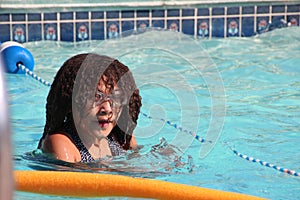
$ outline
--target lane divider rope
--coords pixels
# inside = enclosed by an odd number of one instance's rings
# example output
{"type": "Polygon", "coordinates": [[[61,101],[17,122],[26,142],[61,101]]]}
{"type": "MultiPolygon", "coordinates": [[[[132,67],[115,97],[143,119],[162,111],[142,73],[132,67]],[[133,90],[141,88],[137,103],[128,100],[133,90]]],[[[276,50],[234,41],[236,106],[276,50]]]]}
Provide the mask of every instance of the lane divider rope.
{"type": "Polygon", "coordinates": [[[149,119],[154,119],[162,121],[178,130],[182,132],[188,133],[189,134],[195,138],[193,139],[195,139],[200,142],[202,143],[206,141],[205,140],[203,137],[201,137],[194,132],[188,130],[178,125],[177,124],[165,119],[161,118],[153,118],[152,116],[148,115],[145,113],[141,112],[141,114],[145,117],[149,119]]]}
{"type": "Polygon", "coordinates": [[[18,63],[17,66],[18,68],[25,72],[25,73],[41,83],[45,85],[50,87],[51,85],[49,82],[38,76],[33,72],[31,71],[22,64],[20,63],[18,63]]]}
{"type": "Polygon", "coordinates": [[[300,173],[295,171],[296,170],[290,170],[286,168],[280,167],[276,165],[272,164],[268,162],[263,161],[259,159],[254,158],[241,153],[236,150],[237,149],[232,148],[231,149],[235,155],[236,155],[242,158],[251,162],[258,163],[262,165],[262,166],[266,166],[267,167],[272,168],[283,173],[284,173],[295,176],[300,176],[300,173]]]}

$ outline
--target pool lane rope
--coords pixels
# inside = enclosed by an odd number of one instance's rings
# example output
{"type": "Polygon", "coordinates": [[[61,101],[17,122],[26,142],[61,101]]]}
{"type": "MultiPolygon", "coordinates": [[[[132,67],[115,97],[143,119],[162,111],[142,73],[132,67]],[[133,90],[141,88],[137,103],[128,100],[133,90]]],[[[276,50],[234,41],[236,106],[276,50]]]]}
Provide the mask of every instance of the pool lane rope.
{"type": "Polygon", "coordinates": [[[155,118],[145,113],[141,112],[142,116],[143,116],[149,119],[153,119],[162,121],[176,129],[182,132],[184,132],[190,134],[193,138],[202,143],[206,141],[205,140],[203,137],[201,137],[194,132],[188,130],[178,125],[177,124],[165,119],[161,118],[155,118]]]}
{"type": "Polygon", "coordinates": [[[19,191],[58,196],[81,197],[125,197],[146,198],[166,200],[196,200],[204,199],[209,200],[258,200],[263,198],[237,193],[204,188],[182,184],[175,183],[152,179],[138,178],[120,175],[106,174],[102,174],[83,172],[48,171],[15,171],[14,173],[16,189],[19,191]]]}
{"type": "Polygon", "coordinates": [[[295,171],[296,170],[290,170],[286,168],[281,167],[270,163],[268,162],[263,161],[259,159],[254,158],[241,153],[236,150],[237,149],[232,148],[231,149],[235,155],[236,155],[242,158],[251,162],[258,163],[262,165],[262,166],[266,166],[267,167],[272,168],[283,173],[284,173],[295,176],[300,176],[300,173],[295,171]]]}
{"type": "Polygon", "coordinates": [[[17,63],[17,67],[28,75],[32,77],[33,78],[46,86],[50,87],[52,85],[49,82],[38,76],[33,72],[31,71],[27,68],[21,63],[17,63]]]}
{"type": "MultiPolygon", "coordinates": [[[[248,156],[243,154],[239,152],[234,148],[230,147],[230,148],[234,154],[242,158],[251,162],[257,163],[267,167],[272,168],[280,172],[299,177],[300,173],[295,171],[296,170],[292,170],[275,165],[268,162],[263,161],[259,159],[248,156]]],[[[212,141],[207,141],[202,137],[201,137],[194,132],[188,130],[168,120],[161,118],[155,118],[145,113],[141,112],[142,116],[143,116],[149,119],[153,119],[162,121],[180,131],[183,132],[190,134],[195,139],[201,143],[206,142],[210,142],[212,141]]],[[[17,66],[23,71],[27,74],[31,76],[33,78],[46,86],[51,86],[51,84],[33,73],[33,72],[28,69],[23,65],[19,63],[17,66]]]]}

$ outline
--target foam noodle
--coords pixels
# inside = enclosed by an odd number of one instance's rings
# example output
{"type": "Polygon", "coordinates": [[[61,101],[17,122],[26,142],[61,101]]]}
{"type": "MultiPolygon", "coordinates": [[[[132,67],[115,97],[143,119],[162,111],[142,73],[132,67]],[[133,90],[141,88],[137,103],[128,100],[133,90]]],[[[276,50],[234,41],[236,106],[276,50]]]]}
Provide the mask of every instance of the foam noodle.
{"type": "Polygon", "coordinates": [[[174,200],[179,199],[193,199],[191,200],[200,199],[233,199],[246,200],[263,199],[253,196],[248,196],[248,195],[203,188],[174,183],[151,179],[127,177],[122,175],[100,174],[81,172],[68,172],[46,171],[14,171],[16,186],[16,190],[20,191],[51,195],[62,196],[85,197],[105,197],[109,196],[130,197],[144,198],[165,199],[170,199],[174,200]]]}

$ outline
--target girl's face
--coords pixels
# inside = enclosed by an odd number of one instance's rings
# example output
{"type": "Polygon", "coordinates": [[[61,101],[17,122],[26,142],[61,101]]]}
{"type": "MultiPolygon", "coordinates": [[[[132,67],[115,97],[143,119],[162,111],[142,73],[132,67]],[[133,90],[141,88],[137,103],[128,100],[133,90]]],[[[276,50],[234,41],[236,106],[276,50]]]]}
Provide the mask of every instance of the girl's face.
{"type": "Polygon", "coordinates": [[[107,88],[103,80],[101,79],[98,84],[96,93],[94,99],[93,105],[90,109],[89,107],[85,117],[80,119],[81,126],[84,130],[84,134],[88,133],[92,137],[100,139],[108,136],[117,123],[117,121],[122,111],[122,92],[115,83],[114,88],[111,92],[111,88],[107,88]]]}

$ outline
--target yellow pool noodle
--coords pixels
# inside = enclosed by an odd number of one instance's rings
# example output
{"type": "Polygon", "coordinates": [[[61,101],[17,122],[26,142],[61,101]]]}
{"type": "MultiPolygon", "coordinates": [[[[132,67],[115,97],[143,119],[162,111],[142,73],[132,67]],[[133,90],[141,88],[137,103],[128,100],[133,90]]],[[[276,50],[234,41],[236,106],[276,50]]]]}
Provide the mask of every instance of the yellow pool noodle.
{"type": "Polygon", "coordinates": [[[48,195],[80,197],[106,197],[110,196],[160,199],[185,200],[192,199],[190,200],[201,199],[224,199],[222,200],[231,199],[246,200],[263,199],[258,197],[243,194],[235,193],[203,188],[158,180],[142,178],[137,178],[120,175],[79,172],[37,171],[20,171],[22,170],[14,172],[16,190],[21,191],[48,195]]]}

